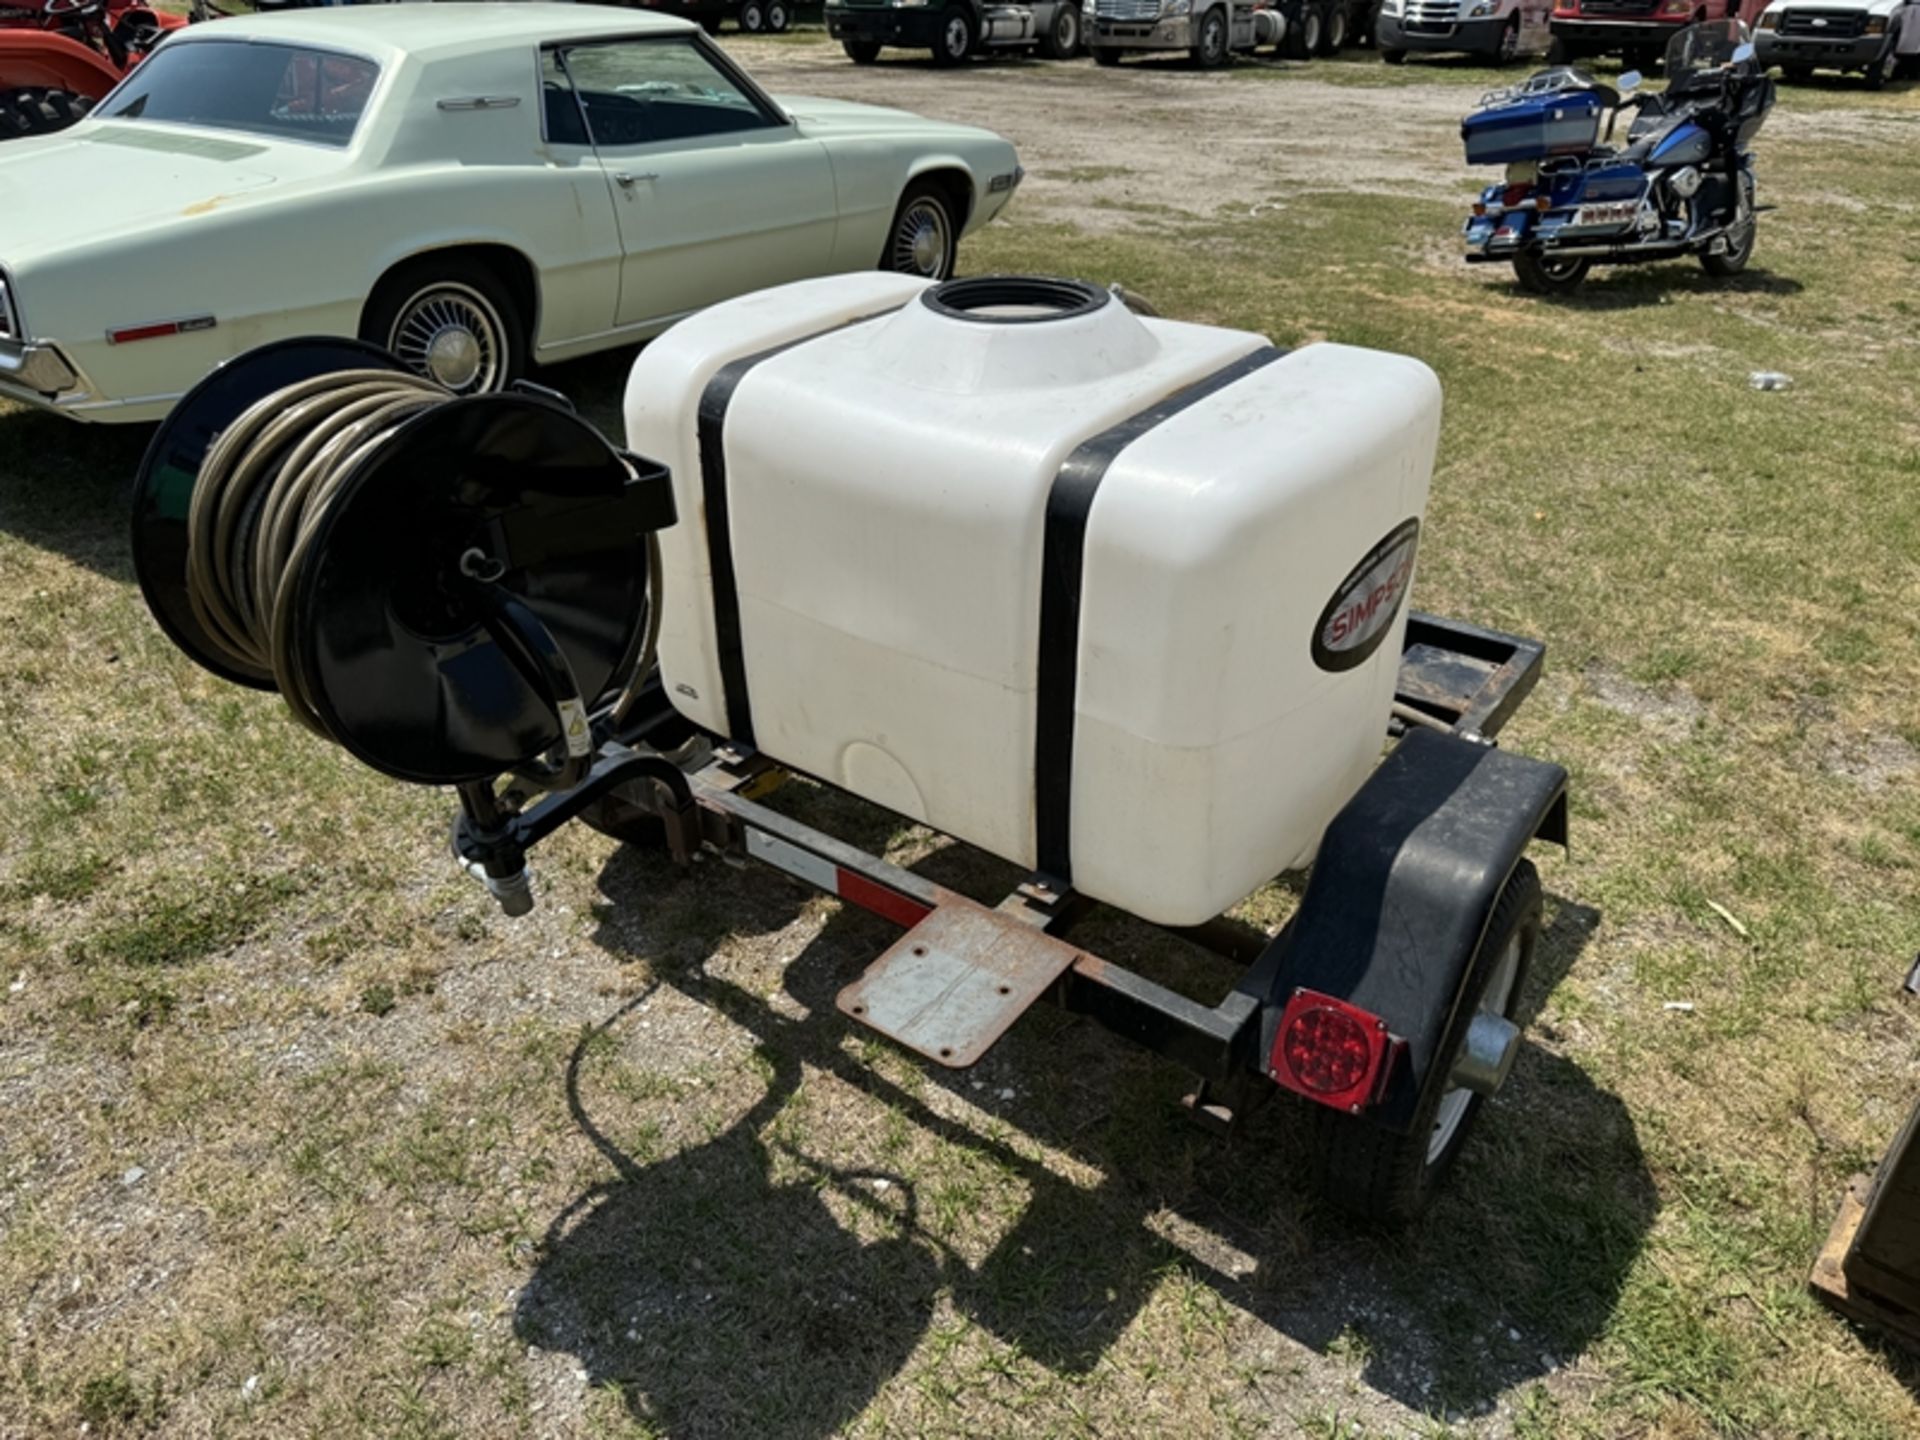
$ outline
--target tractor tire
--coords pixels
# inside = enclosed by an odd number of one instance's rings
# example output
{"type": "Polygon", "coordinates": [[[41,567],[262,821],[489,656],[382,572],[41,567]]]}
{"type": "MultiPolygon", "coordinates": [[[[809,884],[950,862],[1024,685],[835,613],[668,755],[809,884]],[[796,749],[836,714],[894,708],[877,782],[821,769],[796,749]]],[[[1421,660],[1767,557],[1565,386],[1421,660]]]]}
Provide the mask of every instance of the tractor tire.
{"type": "Polygon", "coordinates": [[[93,100],[73,92],[43,87],[27,87],[0,94],[0,139],[16,138],[55,133],[69,127],[85,117],[92,107],[93,100]]]}
{"type": "MultiPolygon", "coordinates": [[[[1426,1207],[1459,1154],[1485,1101],[1471,1090],[1434,1085],[1419,1107],[1408,1133],[1399,1134],[1343,1112],[1317,1107],[1319,1123],[1316,1173],[1322,1197],[1332,1205],[1363,1220],[1396,1227],[1414,1220],[1426,1207]]],[[[1543,903],[1540,881],[1532,863],[1522,859],[1508,879],[1469,966],[1459,1002],[1463,1016],[1483,1009],[1510,1019],[1518,1007],[1541,930],[1543,903]]],[[[1464,1032],[1454,1042],[1464,1047],[1464,1032]]]]}

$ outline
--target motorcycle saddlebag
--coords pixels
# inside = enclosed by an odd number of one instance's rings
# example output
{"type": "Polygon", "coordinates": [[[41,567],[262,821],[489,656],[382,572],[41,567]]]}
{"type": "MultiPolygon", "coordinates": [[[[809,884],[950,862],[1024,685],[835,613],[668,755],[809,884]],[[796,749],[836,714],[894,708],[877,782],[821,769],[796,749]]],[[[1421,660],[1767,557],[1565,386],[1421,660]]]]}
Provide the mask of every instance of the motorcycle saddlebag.
{"type": "Polygon", "coordinates": [[[1598,136],[1604,101],[1592,91],[1561,90],[1542,95],[1521,97],[1474,112],[1463,120],[1461,130],[1468,164],[1502,164],[1563,154],[1580,154],[1592,149],[1598,136]]]}

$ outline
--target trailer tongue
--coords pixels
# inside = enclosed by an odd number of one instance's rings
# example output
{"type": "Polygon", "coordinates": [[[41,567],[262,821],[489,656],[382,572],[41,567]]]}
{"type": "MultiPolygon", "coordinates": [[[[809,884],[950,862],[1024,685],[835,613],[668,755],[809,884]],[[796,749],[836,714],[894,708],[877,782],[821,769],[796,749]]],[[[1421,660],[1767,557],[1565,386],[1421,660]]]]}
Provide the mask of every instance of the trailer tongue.
{"type": "Polygon", "coordinates": [[[690,864],[707,855],[763,863],[900,925],[904,933],[838,999],[840,1012],[942,1066],[970,1066],[1040,999],[1086,1015],[1195,1072],[1194,1114],[1221,1124],[1280,1089],[1320,1106],[1315,1161],[1332,1201],[1373,1218],[1404,1221],[1422,1207],[1520,1048],[1516,1015],[1542,912],[1527,845],[1566,839],[1566,773],[1492,744],[1541,671],[1539,644],[1411,612],[1406,605],[1437,429],[1437,387],[1412,361],[1327,344],[1286,356],[1256,336],[1144,318],[1077,281],[845,279],[786,287],[704,312],[648,349],[629,386],[628,440],[654,461],[614,447],[546,391],[454,400],[353,341],[297,341],[256,350],[203,381],[156,434],[136,486],[135,565],[154,615],[185,652],[226,679],[281,691],[304,724],[392,777],[458,789],[454,853],[512,915],[532,908],[529,853],[575,817],[690,864]],[[766,795],[787,773],[808,774],[1016,862],[1029,877],[995,906],[961,895],[779,812],[766,795]],[[1204,1005],[1073,944],[1075,925],[1102,903],[1181,935],[1238,967],[1225,999],[1204,1005]],[[1273,936],[1221,916],[1275,872],[1312,862],[1298,912],[1273,936]]]}

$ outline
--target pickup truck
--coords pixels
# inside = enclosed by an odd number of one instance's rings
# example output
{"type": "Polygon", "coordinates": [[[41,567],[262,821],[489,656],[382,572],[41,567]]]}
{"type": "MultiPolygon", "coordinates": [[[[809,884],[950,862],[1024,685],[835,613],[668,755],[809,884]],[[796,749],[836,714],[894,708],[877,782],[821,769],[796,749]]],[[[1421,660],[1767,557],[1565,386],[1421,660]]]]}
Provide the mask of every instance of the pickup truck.
{"type": "Polygon", "coordinates": [[[1763,67],[1779,66],[1787,82],[1805,82],[1815,68],[1862,73],[1869,89],[1880,89],[1904,69],[1910,74],[1920,69],[1920,5],[1906,0],[1785,0],[1770,5],[1759,18],[1755,38],[1757,56],[1763,67]]]}
{"type": "Polygon", "coordinates": [[[1696,23],[1734,18],[1752,26],[1767,0],[1557,0],[1551,22],[1552,43],[1548,55],[1549,64],[1563,65],[1594,55],[1621,55],[1628,67],[1650,73],[1661,64],[1670,41],[1681,29],[1696,23]]]}
{"type": "Polygon", "coordinates": [[[1382,60],[1391,65],[1403,64],[1409,52],[1481,54],[1501,64],[1545,50],[1550,42],[1549,21],[1553,0],[1380,0],[1374,38],[1382,60]]]}

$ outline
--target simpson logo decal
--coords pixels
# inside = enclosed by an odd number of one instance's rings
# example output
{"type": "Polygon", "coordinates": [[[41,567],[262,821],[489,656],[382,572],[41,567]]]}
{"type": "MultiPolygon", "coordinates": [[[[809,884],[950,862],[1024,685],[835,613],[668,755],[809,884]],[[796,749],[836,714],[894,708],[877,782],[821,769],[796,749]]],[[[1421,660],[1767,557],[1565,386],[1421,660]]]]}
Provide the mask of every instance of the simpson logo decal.
{"type": "Polygon", "coordinates": [[[1314,662],[1323,669],[1336,672],[1352,669],[1368,659],[1384,640],[1405,599],[1413,573],[1420,521],[1409,518],[1384,537],[1342,582],[1319,617],[1311,645],[1314,662]]]}

